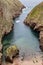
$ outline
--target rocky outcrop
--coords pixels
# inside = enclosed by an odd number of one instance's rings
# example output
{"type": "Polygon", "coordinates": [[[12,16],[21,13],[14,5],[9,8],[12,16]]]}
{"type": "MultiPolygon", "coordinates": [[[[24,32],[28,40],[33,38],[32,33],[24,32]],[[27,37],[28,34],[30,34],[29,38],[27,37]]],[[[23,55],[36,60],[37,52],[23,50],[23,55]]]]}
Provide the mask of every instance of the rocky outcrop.
{"type": "Polygon", "coordinates": [[[2,42],[2,37],[6,34],[10,33],[10,32],[13,28],[13,24],[14,26],[13,22],[13,18],[14,18],[20,15],[22,11],[22,8],[24,8],[24,5],[18,0],[0,0],[0,55],[1,53],[0,57],[1,55],[0,59],[1,61],[2,53],[2,46],[3,48],[2,44],[1,40],[2,42]]]}
{"type": "Polygon", "coordinates": [[[43,52],[43,2],[41,3],[34,8],[33,9],[27,16],[24,22],[25,24],[30,26],[32,28],[37,31],[39,31],[40,44],[40,47],[43,52]]]}
{"type": "Polygon", "coordinates": [[[13,63],[14,56],[15,58],[18,54],[19,56],[19,48],[18,50],[17,46],[13,45],[13,46],[8,47],[5,52],[5,60],[8,62],[13,63]]]}

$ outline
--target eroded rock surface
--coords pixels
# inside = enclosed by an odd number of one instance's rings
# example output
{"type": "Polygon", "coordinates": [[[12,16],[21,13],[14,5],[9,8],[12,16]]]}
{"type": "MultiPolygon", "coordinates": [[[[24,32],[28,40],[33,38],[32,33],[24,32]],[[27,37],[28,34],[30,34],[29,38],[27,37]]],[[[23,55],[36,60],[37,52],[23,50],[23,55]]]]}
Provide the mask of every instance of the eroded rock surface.
{"type": "Polygon", "coordinates": [[[35,30],[39,31],[40,44],[40,47],[43,51],[43,2],[41,3],[34,8],[33,9],[27,16],[24,22],[25,24],[30,26],[31,27],[35,30]]]}

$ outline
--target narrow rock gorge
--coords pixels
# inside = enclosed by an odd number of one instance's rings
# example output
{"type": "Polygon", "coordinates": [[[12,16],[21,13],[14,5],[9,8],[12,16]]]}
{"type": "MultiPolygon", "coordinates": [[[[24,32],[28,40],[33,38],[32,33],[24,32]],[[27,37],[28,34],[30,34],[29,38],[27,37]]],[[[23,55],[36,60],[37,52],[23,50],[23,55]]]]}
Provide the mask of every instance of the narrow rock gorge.
{"type": "Polygon", "coordinates": [[[32,28],[34,29],[32,30],[35,30],[39,32],[39,34],[40,46],[40,47],[43,52],[43,2],[42,2],[34,8],[33,9],[27,16],[24,22],[24,23],[32,28]]]}

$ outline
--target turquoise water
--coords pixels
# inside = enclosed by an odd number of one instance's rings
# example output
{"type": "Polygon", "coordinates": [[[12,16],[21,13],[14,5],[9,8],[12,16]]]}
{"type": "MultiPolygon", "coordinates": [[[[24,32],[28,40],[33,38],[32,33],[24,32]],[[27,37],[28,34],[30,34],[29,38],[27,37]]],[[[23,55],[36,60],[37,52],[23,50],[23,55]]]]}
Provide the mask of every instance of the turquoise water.
{"type": "Polygon", "coordinates": [[[20,16],[14,20],[14,27],[12,32],[3,38],[3,46],[4,44],[3,50],[6,50],[4,49],[10,45],[13,45],[14,44],[18,46],[20,50],[21,54],[22,53],[24,52],[26,55],[30,53],[31,55],[33,52],[37,52],[40,51],[39,45],[39,41],[38,37],[39,37],[38,33],[34,31],[29,27],[25,25],[24,24],[23,22],[27,15],[33,8],[34,7],[42,1],[43,1],[43,0],[20,0],[26,7],[26,9],[23,9],[23,10],[20,16]]]}

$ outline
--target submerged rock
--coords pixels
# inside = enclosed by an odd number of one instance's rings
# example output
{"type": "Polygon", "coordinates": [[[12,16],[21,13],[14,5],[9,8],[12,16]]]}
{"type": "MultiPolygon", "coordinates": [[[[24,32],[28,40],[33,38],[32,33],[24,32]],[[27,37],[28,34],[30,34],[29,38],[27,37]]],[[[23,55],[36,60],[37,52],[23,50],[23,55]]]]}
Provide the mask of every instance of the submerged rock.
{"type": "Polygon", "coordinates": [[[13,63],[14,56],[15,58],[18,54],[19,56],[19,48],[18,50],[17,46],[13,45],[13,46],[8,47],[5,52],[5,60],[9,62],[13,63]]]}
{"type": "Polygon", "coordinates": [[[27,16],[24,22],[25,24],[30,26],[31,27],[35,30],[39,31],[40,42],[40,46],[43,51],[43,2],[41,3],[34,8],[33,9],[27,16]]]}

